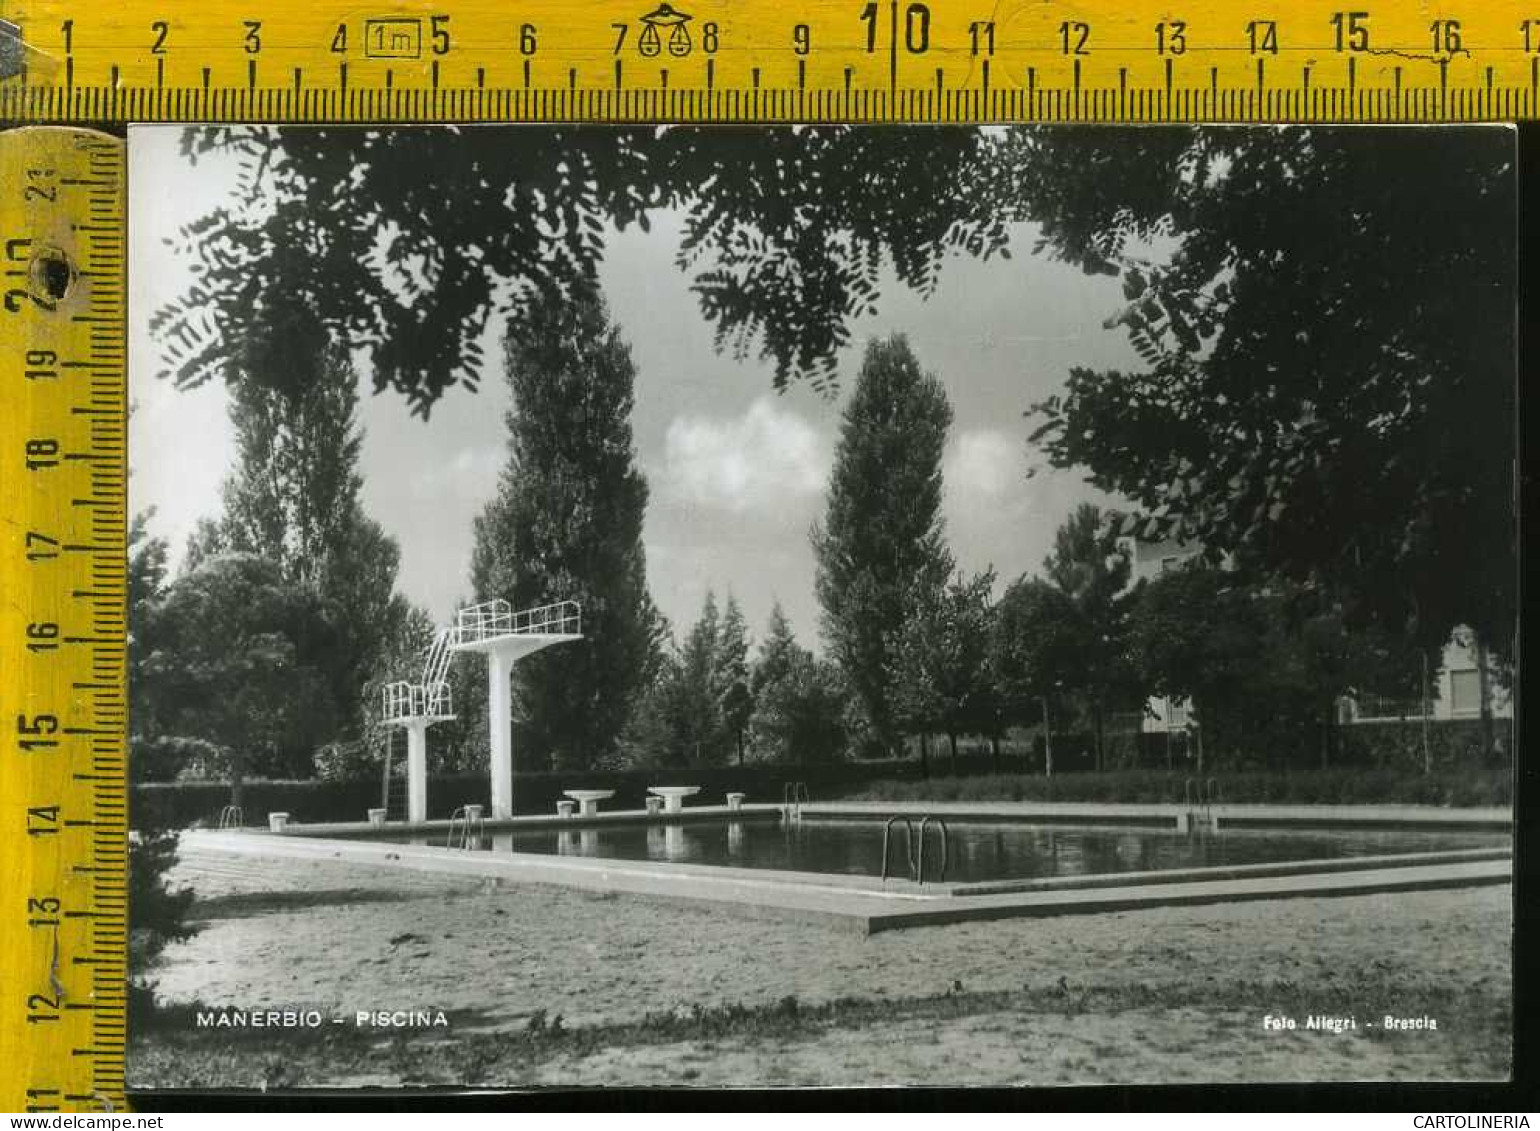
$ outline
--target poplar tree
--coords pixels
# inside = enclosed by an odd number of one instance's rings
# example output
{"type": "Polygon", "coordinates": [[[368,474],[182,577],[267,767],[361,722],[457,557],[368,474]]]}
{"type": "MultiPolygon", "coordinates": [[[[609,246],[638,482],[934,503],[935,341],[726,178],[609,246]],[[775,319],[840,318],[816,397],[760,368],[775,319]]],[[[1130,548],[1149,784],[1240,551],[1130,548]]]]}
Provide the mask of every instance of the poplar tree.
{"type": "Polygon", "coordinates": [[[873,743],[889,756],[899,748],[900,728],[893,700],[896,643],[912,618],[921,594],[940,592],[952,570],[952,558],[945,544],[941,513],[943,451],[952,413],[940,381],[922,371],[904,336],[869,342],[853,396],[844,412],[825,519],[812,535],[817,561],[817,594],[823,610],[823,631],[861,706],[873,743]]]}
{"type": "Polygon", "coordinates": [[[581,604],[583,640],[546,650],[520,662],[513,673],[521,769],[590,767],[610,759],[638,695],[656,669],[665,628],[648,592],[642,530],[649,489],[636,464],[631,422],[635,368],[629,348],[609,319],[603,300],[590,291],[574,302],[549,301],[505,340],[506,376],[514,405],[507,415],[508,455],[495,495],[476,522],[471,584],[478,600],[506,599],[516,610],[569,599],[581,604]]]}
{"type": "MultiPolygon", "coordinates": [[[[359,465],[363,436],[358,420],[357,378],[343,349],[321,343],[312,357],[284,357],[288,378],[280,384],[241,381],[231,386],[230,416],[236,432],[236,466],[223,487],[223,512],[217,524],[201,522],[189,548],[189,570],[220,553],[250,553],[275,564],[284,583],[311,591],[324,602],[335,630],[336,648],[327,666],[332,692],[350,731],[362,731],[374,700],[365,702],[365,684],[385,674],[380,667],[408,627],[410,607],[395,590],[400,554],[396,542],[362,509],[359,465]]],[[[253,349],[246,356],[249,364],[278,364],[273,352],[253,349]]]]}

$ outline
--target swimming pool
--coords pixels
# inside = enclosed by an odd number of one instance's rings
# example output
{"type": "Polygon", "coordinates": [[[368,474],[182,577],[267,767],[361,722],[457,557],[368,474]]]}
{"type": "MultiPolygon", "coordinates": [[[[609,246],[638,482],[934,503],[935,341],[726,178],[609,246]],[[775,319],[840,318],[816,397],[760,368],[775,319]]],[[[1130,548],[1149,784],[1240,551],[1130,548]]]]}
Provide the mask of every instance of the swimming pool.
{"type": "MultiPolygon", "coordinates": [[[[949,825],[947,882],[960,883],[1225,867],[1476,849],[1507,849],[1512,843],[1507,832],[1404,829],[1234,829],[1189,833],[1163,829],[953,821],[949,825]]],[[[872,820],[805,819],[797,822],[738,821],[632,824],[490,832],[480,839],[480,849],[494,852],[705,865],[875,877],[882,873],[883,824],[872,820]]],[[[904,829],[895,828],[889,852],[890,875],[907,876],[904,829]]],[[[939,876],[939,838],[933,826],[926,840],[926,876],[933,880],[939,876]]],[[[398,843],[445,844],[443,835],[388,838],[398,843]]]]}

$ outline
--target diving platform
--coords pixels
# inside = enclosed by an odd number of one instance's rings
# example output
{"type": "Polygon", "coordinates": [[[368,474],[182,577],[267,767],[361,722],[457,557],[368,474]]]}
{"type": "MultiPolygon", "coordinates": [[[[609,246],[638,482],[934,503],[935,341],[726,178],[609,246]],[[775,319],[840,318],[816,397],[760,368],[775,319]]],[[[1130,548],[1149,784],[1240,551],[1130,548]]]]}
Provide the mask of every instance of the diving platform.
{"type": "Polygon", "coordinates": [[[381,720],[384,725],[402,727],[408,735],[407,779],[408,783],[407,818],[411,823],[427,820],[427,730],[432,724],[454,718],[452,698],[447,676],[452,654],[448,646],[449,630],[441,629],[436,634],[427,652],[420,682],[399,681],[388,684],[382,689],[381,720]]]}
{"type": "Polygon", "coordinates": [[[572,600],[515,612],[506,600],[495,600],[460,609],[448,633],[446,646],[450,651],[483,653],[488,659],[488,674],[491,795],[491,820],[503,820],[513,817],[512,706],[511,674],[514,663],[545,648],[582,639],[580,605],[572,600]]]}

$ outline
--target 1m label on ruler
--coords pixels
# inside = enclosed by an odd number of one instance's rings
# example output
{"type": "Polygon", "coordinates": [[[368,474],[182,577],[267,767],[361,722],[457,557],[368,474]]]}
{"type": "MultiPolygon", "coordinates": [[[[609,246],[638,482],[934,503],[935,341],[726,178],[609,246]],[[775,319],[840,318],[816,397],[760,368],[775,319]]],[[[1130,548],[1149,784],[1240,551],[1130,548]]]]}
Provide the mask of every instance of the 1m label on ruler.
{"type": "Polygon", "coordinates": [[[0,951],[4,964],[0,1049],[7,1111],[64,1111],[122,1109],[126,1026],[127,881],[125,622],[125,510],[124,150],[120,141],[81,129],[29,128],[0,133],[0,398],[0,751],[0,951]]]}
{"type": "Polygon", "coordinates": [[[1512,0],[1445,0],[1425,5],[1343,5],[1340,0],[1301,0],[1276,8],[1229,0],[1086,0],[1005,7],[954,0],[826,0],[783,5],[726,0],[607,0],[575,7],[564,0],[433,0],[361,10],[353,4],[280,0],[253,7],[227,1],[194,6],[156,0],[85,5],[79,0],[2,0],[0,12],[12,28],[0,89],[0,112],[13,119],[360,121],[401,120],[870,120],[963,121],[1381,120],[1430,121],[1533,118],[1540,93],[1540,17],[1512,0]]]}

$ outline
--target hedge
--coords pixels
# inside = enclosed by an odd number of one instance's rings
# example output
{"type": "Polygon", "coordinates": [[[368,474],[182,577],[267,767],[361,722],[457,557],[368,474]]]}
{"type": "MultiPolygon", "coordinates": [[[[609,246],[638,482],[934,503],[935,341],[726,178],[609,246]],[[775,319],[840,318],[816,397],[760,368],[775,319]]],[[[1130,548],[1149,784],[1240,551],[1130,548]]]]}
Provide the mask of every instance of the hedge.
{"type": "MultiPolygon", "coordinates": [[[[919,762],[887,761],[826,764],[805,766],[754,764],[742,766],[515,774],[514,785],[515,810],[519,813],[553,813],[565,789],[614,789],[617,795],[606,806],[625,809],[643,809],[648,788],[657,785],[700,785],[702,804],[722,804],[727,791],[745,792],[751,802],[780,802],[787,783],[804,782],[810,793],[821,798],[876,779],[900,780],[921,775],[919,762]]],[[[264,825],[269,812],[286,811],[295,822],[364,821],[367,811],[381,804],[381,780],[377,778],[351,781],[247,781],[243,788],[244,821],[248,825],[264,825]]],[[[139,784],[132,789],[131,805],[150,808],[159,822],[171,828],[214,824],[230,798],[229,784],[213,780],[139,784]]],[[[458,807],[471,802],[489,806],[490,782],[485,774],[429,776],[429,818],[446,818],[458,807]]],[[[1024,768],[1018,760],[1007,760],[1009,768],[1024,768]]],[[[988,763],[988,759],[971,758],[971,764],[988,763]]]]}
{"type": "MultiPolygon", "coordinates": [[[[551,813],[565,789],[613,789],[615,808],[641,809],[650,785],[700,785],[704,803],[720,803],[726,791],[746,792],[750,801],[778,802],[787,783],[803,782],[817,801],[841,797],[898,800],[1061,800],[1123,802],[1178,801],[1193,767],[1180,759],[1166,769],[1166,742],[1163,734],[1120,735],[1121,745],[1108,744],[1108,765],[1115,766],[1139,757],[1138,767],[1092,773],[1092,743],[1088,735],[1053,735],[1055,777],[1044,778],[1042,751],[1002,753],[999,759],[976,749],[958,756],[955,773],[944,742],[931,743],[928,780],[918,758],[803,765],[777,764],[515,774],[514,797],[518,813],[551,813]]],[[[1224,800],[1316,803],[1510,804],[1513,720],[1498,719],[1499,756],[1482,758],[1480,720],[1436,720],[1427,729],[1434,773],[1424,776],[1421,722],[1362,723],[1339,726],[1331,769],[1256,769],[1219,763],[1203,775],[1218,777],[1224,800]]],[[[296,822],[363,821],[369,808],[380,806],[381,780],[374,778],[348,781],[249,781],[244,787],[245,824],[265,825],[267,813],[284,810],[296,822]]],[[[131,797],[140,817],[173,828],[215,823],[230,794],[229,785],[214,780],[136,784],[131,797]]],[[[469,802],[489,806],[489,778],[480,774],[432,775],[429,784],[429,817],[442,818],[469,802]]],[[[1295,766],[1311,764],[1303,754],[1295,766]]]]}
{"type": "MultiPolygon", "coordinates": [[[[1281,772],[1251,771],[1205,775],[1205,783],[1212,779],[1218,803],[1329,804],[1415,804],[1457,807],[1512,805],[1513,791],[1512,770],[1501,768],[1437,771],[1429,775],[1385,769],[1344,768],[1335,770],[1281,772]]],[[[1038,801],[1128,803],[1177,803],[1183,801],[1190,781],[1197,785],[1195,775],[1138,769],[1093,773],[1056,773],[1051,779],[1040,775],[986,775],[970,777],[934,777],[929,780],[884,780],[849,789],[842,799],[878,801],[1038,801]]]]}

